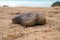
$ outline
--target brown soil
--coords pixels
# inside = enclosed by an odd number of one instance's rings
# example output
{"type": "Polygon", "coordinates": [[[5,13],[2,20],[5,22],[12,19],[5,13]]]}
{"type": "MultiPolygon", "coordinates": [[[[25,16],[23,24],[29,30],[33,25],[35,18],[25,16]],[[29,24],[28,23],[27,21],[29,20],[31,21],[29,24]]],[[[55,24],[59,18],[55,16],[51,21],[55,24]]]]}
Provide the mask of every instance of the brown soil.
{"type": "Polygon", "coordinates": [[[36,7],[0,7],[0,40],[60,40],[60,7],[52,7],[46,8],[38,7],[34,8],[36,7]],[[27,13],[25,12],[30,12],[37,13],[35,12],[44,14],[45,18],[46,16],[47,22],[45,25],[40,25],[42,26],[38,25],[33,27],[29,27],[25,28],[22,26],[17,24],[13,24],[11,19],[15,16],[21,13],[27,13]]]}

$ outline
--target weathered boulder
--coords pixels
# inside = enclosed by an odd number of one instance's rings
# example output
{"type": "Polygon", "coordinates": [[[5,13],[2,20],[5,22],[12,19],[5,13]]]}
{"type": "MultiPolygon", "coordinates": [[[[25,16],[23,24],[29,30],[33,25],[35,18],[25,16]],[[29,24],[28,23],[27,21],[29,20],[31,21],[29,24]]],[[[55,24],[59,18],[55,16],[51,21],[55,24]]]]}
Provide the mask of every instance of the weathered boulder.
{"type": "Polygon", "coordinates": [[[37,13],[23,13],[13,18],[12,21],[13,23],[20,24],[24,26],[31,26],[38,25],[36,24],[42,25],[46,24],[46,17],[45,19],[44,15],[37,13]]]}
{"type": "Polygon", "coordinates": [[[27,26],[32,26],[36,24],[36,14],[30,13],[26,13],[19,15],[11,20],[13,20],[13,23],[22,24],[20,25],[27,26]]]}

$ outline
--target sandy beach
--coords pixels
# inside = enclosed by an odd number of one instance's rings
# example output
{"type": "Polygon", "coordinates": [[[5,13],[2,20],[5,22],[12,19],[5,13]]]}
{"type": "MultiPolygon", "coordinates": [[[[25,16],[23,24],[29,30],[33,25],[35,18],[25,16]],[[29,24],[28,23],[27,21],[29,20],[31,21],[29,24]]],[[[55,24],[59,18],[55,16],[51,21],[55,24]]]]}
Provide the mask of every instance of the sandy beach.
{"type": "Polygon", "coordinates": [[[20,7],[0,7],[0,40],[60,40],[60,7],[28,7],[20,6],[22,7],[18,6],[20,7]],[[17,15],[21,14],[22,13],[26,13],[27,12],[38,13],[42,13],[46,18],[47,19],[47,23],[44,25],[40,25],[42,26],[38,25],[33,27],[29,27],[25,28],[21,25],[17,24],[13,24],[12,22],[12,18],[16,16],[17,15]]]}

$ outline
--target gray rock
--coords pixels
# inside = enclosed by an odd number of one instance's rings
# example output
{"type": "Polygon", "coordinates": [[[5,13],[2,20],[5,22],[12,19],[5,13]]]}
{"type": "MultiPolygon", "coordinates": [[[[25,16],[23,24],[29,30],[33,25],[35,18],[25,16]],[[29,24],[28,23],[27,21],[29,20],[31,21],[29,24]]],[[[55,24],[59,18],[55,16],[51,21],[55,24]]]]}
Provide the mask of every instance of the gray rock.
{"type": "Polygon", "coordinates": [[[30,13],[26,13],[19,15],[11,20],[13,20],[13,23],[22,24],[20,25],[27,26],[32,26],[36,24],[36,14],[30,13]]]}
{"type": "Polygon", "coordinates": [[[46,17],[45,19],[44,15],[36,13],[23,13],[25,14],[21,14],[13,18],[12,21],[13,23],[20,24],[24,26],[33,26],[38,24],[41,25],[46,24],[46,17]]]}

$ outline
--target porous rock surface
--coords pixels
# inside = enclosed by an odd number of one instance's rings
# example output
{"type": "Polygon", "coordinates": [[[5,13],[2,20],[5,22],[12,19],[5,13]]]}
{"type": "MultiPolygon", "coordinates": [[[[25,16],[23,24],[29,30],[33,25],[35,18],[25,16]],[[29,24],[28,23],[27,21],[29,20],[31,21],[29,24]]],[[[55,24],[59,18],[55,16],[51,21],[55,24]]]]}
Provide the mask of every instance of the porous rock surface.
{"type": "Polygon", "coordinates": [[[14,23],[20,24],[24,26],[31,26],[38,25],[36,24],[42,25],[46,23],[46,19],[42,14],[36,13],[37,14],[31,13],[25,13],[21,14],[12,19],[13,20],[13,24],[14,23]]]}

